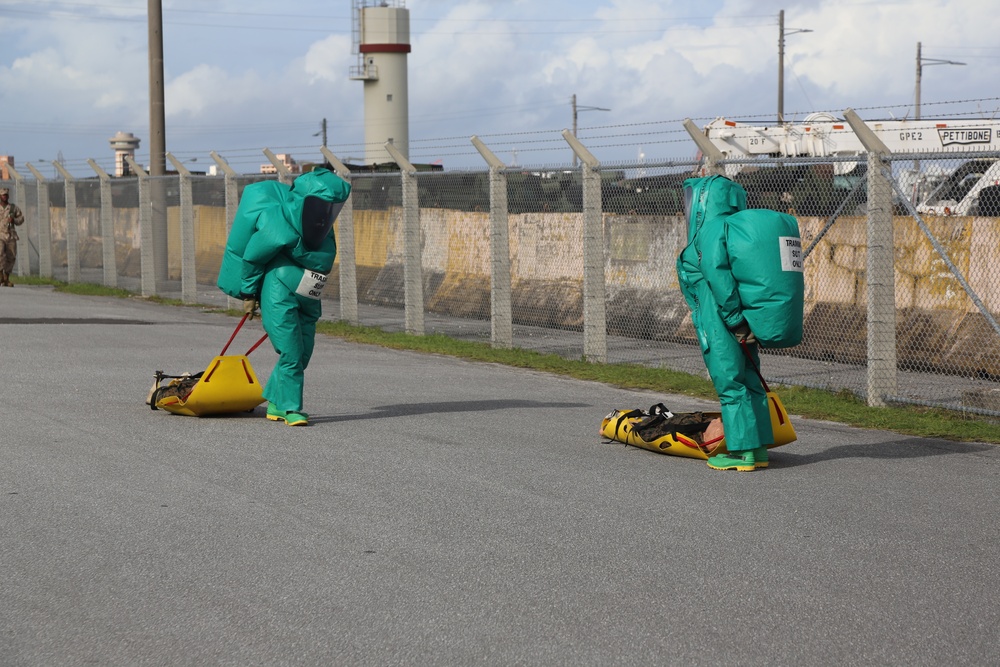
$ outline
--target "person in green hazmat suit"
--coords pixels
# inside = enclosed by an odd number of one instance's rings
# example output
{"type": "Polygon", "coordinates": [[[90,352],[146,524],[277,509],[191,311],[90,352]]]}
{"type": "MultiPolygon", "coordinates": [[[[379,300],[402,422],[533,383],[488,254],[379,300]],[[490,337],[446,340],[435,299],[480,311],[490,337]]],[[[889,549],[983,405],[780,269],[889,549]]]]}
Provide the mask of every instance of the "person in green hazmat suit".
{"type": "Polygon", "coordinates": [[[706,366],[719,398],[727,451],[709,457],[708,464],[712,469],[749,471],[768,467],[768,446],[774,443],[768,398],[759,375],[758,341],[770,347],[789,347],[802,341],[803,283],[801,247],[797,222],[791,215],[763,209],[746,210],[746,191],[738,184],[722,176],[687,179],[684,184],[685,210],[688,228],[687,244],[676,261],[680,288],[692,312],[692,318],[706,366]]]}
{"type": "Polygon", "coordinates": [[[333,229],[334,220],[350,193],[350,185],[328,169],[319,168],[296,178],[291,186],[273,181],[251,184],[245,188],[228,237],[218,280],[218,287],[228,295],[244,301],[244,311],[251,320],[259,307],[263,325],[279,358],[262,392],[268,401],[266,418],[293,426],[308,425],[308,415],[303,410],[304,372],[312,356],[317,322],[322,312],[320,297],[336,256],[336,245],[333,229]]]}

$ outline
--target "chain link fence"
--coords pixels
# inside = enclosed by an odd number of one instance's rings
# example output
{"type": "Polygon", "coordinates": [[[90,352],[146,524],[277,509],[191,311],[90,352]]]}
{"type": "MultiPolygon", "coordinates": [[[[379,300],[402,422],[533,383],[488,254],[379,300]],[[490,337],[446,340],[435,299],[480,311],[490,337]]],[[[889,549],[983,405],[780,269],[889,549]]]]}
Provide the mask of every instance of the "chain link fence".
{"type": "MultiPolygon", "coordinates": [[[[494,159],[478,171],[369,171],[348,173],[353,195],[337,221],[338,260],[326,289],[327,317],[417,334],[436,333],[603,362],[653,365],[704,375],[704,365],[676,278],[675,261],[687,237],[681,192],[684,179],[706,172],[703,162],[674,161],[601,164],[584,151],[579,166],[509,167],[494,159]]],[[[747,189],[749,207],[787,211],[798,219],[805,250],[806,309],[804,342],[793,349],[763,351],[763,369],[768,381],[856,393],[873,405],[905,402],[1000,417],[1000,268],[1000,180],[990,178],[1000,153],[870,154],[858,158],[732,159],[719,166],[747,189]]],[[[270,177],[291,181],[287,175],[140,177],[4,181],[25,213],[16,272],[105,285],[197,303],[233,304],[214,288],[229,227],[244,186],[270,177]]]]}

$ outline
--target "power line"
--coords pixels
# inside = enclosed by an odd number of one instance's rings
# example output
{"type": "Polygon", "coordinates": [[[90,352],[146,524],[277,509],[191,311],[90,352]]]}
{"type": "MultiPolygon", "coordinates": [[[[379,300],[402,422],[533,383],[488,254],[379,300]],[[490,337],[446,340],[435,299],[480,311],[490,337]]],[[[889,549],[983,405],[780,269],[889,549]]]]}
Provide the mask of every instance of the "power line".
{"type": "MultiPolygon", "coordinates": [[[[589,149],[612,152],[625,146],[661,147],[667,151],[690,146],[690,139],[682,127],[683,119],[677,118],[611,124],[587,127],[585,140],[589,149]]],[[[194,150],[187,146],[174,154],[199,157],[214,149],[236,169],[255,174],[258,166],[267,163],[262,151],[265,146],[278,153],[312,156],[317,161],[322,161],[318,143],[264,141],[256,145],[234,144],[220,146],[210,140],[201,140],[204,150],[194,150]]],[[[516,145],[518,153],[538,155],[560,155],[567,150],[559,128],[476,134],[488,144],[507,146],[516,145]]],[[[471,148],[468,135],[411,138],[411,158],[420,161],[447,158],[473,161],[478,153],[471,148]]],[[[1000,96],[925,103],[926,119],[984,116],[984,111],[953,111],[949,113],[946,109],[975,104],[981,106],[1000,107],[1000,96]]],[[[367,149],[381,146],[362,142],[334,142],[328,146],[337,155],[345,156],[369,153],[367,149]]],[[[911,104],[908,100],[904,103],[855,108],[869,120],[891,116],[894,110],[905,109],[911,104]]],[[[87,157],[68,157],[60,162],[79,173],[88,173],[87,157]]],[[[249,130],[258,135],[271,128],[260,123],[231,127],[232,133],[249,130]]],[[[294,130],[313,131],[316,121],[305,123],[279,123],[276,127],[294,130]]],[[[87,129],[110,137],[113,133],[105,126],[82,126],[74,126],[75,133],[87,129]]],[[[729,119],[751,122],[764,118],[770,121],[770,114],[762,115],[726,115],[729,119]]],[[[20,133],[26,124],[0,123],[0,132],[14,127],[20,133]]],[[[111,166],[112,157],[94,158],[99,164],[111,166]]],[[[715,118],[692,118],[697,125],[704,125],[715,118]]],[[[842,114],[842,109],[826,111],[834,115],[842,114]]],[[[210,134],[216,138],[223,133],[215,129],[210,134]]],[[[147,159],[140,153],[136,158],[141,162],[147,159]]],[[[52,128],[45,126],[46,133],[52,134],[52,128]]],[[[202,126],[213,129],[221,126],[202,126]]],[[[40,130],[42,124],[33,124],[40,130]]],[[[179,135],[175,129],[171,136],[179,135]]]]}
{"type": "MultiPolygon", "coordinates": [[[[246,12],[226,12],[211,10],[170,9],[164,12],[164,24],[219,29],[311,32],[329,34],[350,34],[350,28],[336,29],[312,25],[308,27],[274,25],[275,20],[287,21],[304,20],[312,24],[318,21],[349,23],[350,17],[344,16],[277,14],[246,12]],[[195,23],[174,19],[177,14],[207,17],[214,16],[268,19],[261,25],[230,24],[217,22],[195,23]]],[[[522,36],[648,34],[672,31],[701,30],[696,25],[659,26],[625,29],[607,29],[588,27],[570,30],[493,30],[476,29],[419,31],[421,35],[505,35],[522,36]]],[[[53,3],[54,9],[0,9],[0,15],[4,14],[48,20],[65,16],[72,19],[94,22],[146,23],[145,13],[126,16],[75,10],[91,10],[101,8],[121,9],[115,6],[71,3],[53,3]]],[[[501,24],[506,25],[551,23],[556,25],[579,24],[641,23],[635,19],[598,18],[554,19],[528,19],[486,18],[475,20],[475,24],[501,24]]],[[[674,17],[658,19],[662,22],[676,23],[693,20],[738,20],[763,18],[765,15],[741,15],[730,17],[720,15],[715,17],[674,17]]],[[[412,23],[433,23],[437,25],[449,22],[468,25],[470,21],[463,19],[414,19],[412,23]]],[[[767,25],[766,23],[746,23],[739,25],[712,25],[715,30],[730,30],[767,25]]],[[[650,21],[642,21],[646,27],[650,21]]]]}

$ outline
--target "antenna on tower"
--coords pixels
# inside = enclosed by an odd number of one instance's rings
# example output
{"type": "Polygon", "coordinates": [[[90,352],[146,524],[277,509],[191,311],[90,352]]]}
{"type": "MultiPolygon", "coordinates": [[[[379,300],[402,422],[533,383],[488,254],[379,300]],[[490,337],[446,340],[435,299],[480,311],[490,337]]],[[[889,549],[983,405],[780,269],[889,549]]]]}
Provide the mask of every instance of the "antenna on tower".
{"type": "Polygon", "coordinates": [[[384,146],[391,142],[407,158],[409,151],[407,57],[411,50],[409,22],[409,12],[405,7],[405,0],[352,0],[352,47],[357,56],[357,64],[350,67],[350,78],[364,83],[365,136],[366,162],[372,164],[384,159],[384,146]]]}
{"type": "Polygon", "coordinates": [[[364,0],[352,0],[352,54],[356,55],[360,53],[361,27],[361,13],[362,5],[364,0]]]}

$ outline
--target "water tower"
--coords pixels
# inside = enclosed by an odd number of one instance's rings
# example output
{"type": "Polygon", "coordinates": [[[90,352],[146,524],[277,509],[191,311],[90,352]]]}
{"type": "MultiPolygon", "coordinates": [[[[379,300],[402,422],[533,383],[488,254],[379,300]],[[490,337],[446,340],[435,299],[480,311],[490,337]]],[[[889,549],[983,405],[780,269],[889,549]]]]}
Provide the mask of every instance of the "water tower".
{"type": "Polygon", "coordinates": [[[136,151],[140,144],[140,139],[135,137],[133,133],[127,133],[120,131],[108,140],[115,153],[115,176],[125,176],[130,175],[131,171],[125,158],[127,156],[134,159],[136,151]]]}
{"type": "Polygon", "coordinates": [[[358,64],[351,68],[350,79],[363,81],[364,87],[365,138],[365,164],[389,161],[389,157],[382,145],[390,141],[404,156],[409,157],[408,110],[408,83],[407,54],[411,51],[409,31],[409,13],[402,0],[352,0],[352,28],[353,48],[358,57],[358,64]]]}

